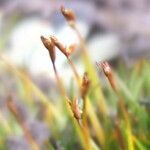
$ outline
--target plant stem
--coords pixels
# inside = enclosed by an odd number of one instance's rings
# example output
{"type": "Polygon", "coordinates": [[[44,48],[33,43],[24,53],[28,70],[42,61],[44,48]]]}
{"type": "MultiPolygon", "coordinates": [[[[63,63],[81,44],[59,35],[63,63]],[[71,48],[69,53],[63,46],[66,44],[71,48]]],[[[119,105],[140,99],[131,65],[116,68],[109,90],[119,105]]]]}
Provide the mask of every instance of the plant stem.
{"type": "Polygon", "coordinates": [[[67,57],[67,59],[71,67],[77,81],[78,85],[80,85],[80,78],[78,73],[73,62],[71,61],[69,57],[67,57]]]}
{"type": "MultiPolygon", "coordinates": [[[[87,104],[86,100],[87,101],[85,97],[83,100],[83,112],[82,123],[81,120],[77,120],[77,121],[79,125],[82,130],[86,143],[89,150],[92,150],[92,148],[90,134],[87,122],[87,104]]],[[[68,61],[75,76],[76,80],[78,84],[79,90],[81,85],[80,81],[80,78],[78,73],[73,62],[71,61],[69,57],[67,57],[68,61]]]]}
{"type": "Polygon", "coordinates": [[[19,112],[18,111],[18,110],[15,105],[11,98],[8,98],[7,102],[7,106],[11,113],[13,114],[20,125],[24,133],[25,138],[26,138],[31,145],[32,149],[35,150],[39,150],[39,147],[32,135],[31,133],[24,122],[23,123],[22,117],[21,117],[19,112]]]}
{"type": "Polygon", "coordinates": [[[57,72],[57,70],[55,65],[56,64],[52,62],[53,68],[55,75],[58,86],[59,89],[62,95],[62,96],[66,97],[66,92],[62,82],[57,72]]]}

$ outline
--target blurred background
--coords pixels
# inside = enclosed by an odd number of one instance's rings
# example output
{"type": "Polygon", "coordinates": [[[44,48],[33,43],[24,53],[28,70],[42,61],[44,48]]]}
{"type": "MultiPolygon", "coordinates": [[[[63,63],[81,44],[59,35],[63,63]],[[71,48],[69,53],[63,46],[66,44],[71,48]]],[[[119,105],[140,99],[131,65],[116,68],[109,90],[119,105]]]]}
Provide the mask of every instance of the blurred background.
{"type": "MultiPolygon", "coordinates": [[[[62,4],[74,10],[76,14],[79,28],[82,35],[86,40],[89,48],[89,52],[92,57],[93,62],[107,59],[111,60],[120,58],[125,60],[129,64],[131,64],[138,59],[149,59],[150,53],[150,44],[149,40],[150,24],[150,2],[147,0],[99,0],[82,0],[78,1],[70,0],[59,1],[55,0],[16,0],[11,1],[7,0],[0,0],[0,41],[1,51],[7,54],[12,61],[17,65],[26,67],[33,73],[41,73],[42,71],[46,72],[50,70],[49,59],[46,52],[40,49],[44,49],[40,41],[40,35],[50,36],[51,35],[55,35],[65,44],[77,43],[78,39],[72,30],[66,26],[64,19],[60,13],[59,8],[62,4]]],[[[63,60],[60,55],[59,66],[63,65],[63,60]]]]}
{"type": "MultiPolygon", "coordinates": [[[[32,131],[40,145],[45,139],[49,138],[51,133],[45,123],[37,119],[37,112],[41,114],[35,109],[42,106],[38,102],[39,97],[35,93],[30,94],[26,91],[30,90],[30,86],[22,87],[19,80],[11,70],[20,69],[23,75],[27,75],[38,88],[49,97],[54,99],[57,98],[57,94],[52,66],[49,57],[48,52],[44,47],[39,37],[43,35],[47,37],[54,34],[64,45],[75,44],[79,45],[79,41],[74,31],[69,27],[61,14],[59,9],[61,5],[73,9],[76,15],[77,21],[77,26],[86,42],[93,64],[98,61],[108,60],[111,64],[116,72],[121,76],[127,85],[128,85],[130,74],[137,63],[146,62],[147,68],[149,68],[150,48],[150,0],[0,0],[0,83],[0,110],[4,113],[5,119],[8,116],[5,102],[10,94],[11,94],[17,106],[20,110],[32,131]],[[31,95],[33,96],[37,103],[32,114],[28,114],[30,110],[24,107],[24,100],[29,100],[31,95]]],[[[56,65],[65,83],[70,85],[72,74],[66,64],[66,60],[62,54],[57,50],[57,58],[56,65]]],[[[26,140],[15,135],[7,137],[8,149],[12,150],[23,150],[29,148],[26,140]],[[15,145],[19,146],[16,149],[15,145]]],[[[148,90],[150,86],[146,84],[146,93],[142,83],[140,90],[143,88],[143,91],[137,95],[138,99],[142,104],[145,103],[149,105],[149,97],[148,90]]],[[[74,55],[73,59],[78,68],[78,69],[82,76],[84,69],[80,62],[80,53],[78,50],[74,55]]],[[[16,126],[15,133],[20,134],[16,126]]],[[[59,148],[61,144],[58,142],[56,147],[59,148]]]]}

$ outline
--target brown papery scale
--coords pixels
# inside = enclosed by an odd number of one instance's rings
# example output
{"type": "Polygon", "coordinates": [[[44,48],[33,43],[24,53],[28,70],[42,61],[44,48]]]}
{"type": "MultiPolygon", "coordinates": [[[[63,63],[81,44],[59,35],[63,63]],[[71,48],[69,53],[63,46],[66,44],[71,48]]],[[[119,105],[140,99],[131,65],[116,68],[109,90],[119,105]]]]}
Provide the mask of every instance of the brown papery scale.
{"type": "Polygon", "coordinates": [[[45,47],[45,49],[46,47],[48,51],[51,59],[54,64],[56,57],[55,50],[55,46],[53,42],[50,38],[46,38],[43,36],[41,36],[41,40],[43,44],[45,47]]]}
{"type": "Polygon", "coordinates": [[[69,23],[74,23],[76,19],[74,12],[70,9],[66,8],[63,6],[62,5],[60,9],[61,11],[61,12],[65,18],[69,23]]]}
{"type": "Polygon", "coordinates": [[[111,86],[115,93],[116,92],[118,95],[118,87],[117,87],[115,79],[112,71],[110,66],[108,62],[105,61],[99,64],[97,65],[101,67],[102,67],[103,71],[105,75],[108,79],[109,82],[111,86]]]}
{"type": "Polygon", "coordinates": [[[90,81],[88,77],[88,74],[85,72],[83,76],[81,88],[81,97],[84,99],[88,92],[90,85],[90,81]]]}
{"type": "Polygon", "coordinates": [[[68,56],[67,53],[66,48],[56,37],[52,36],[50,38],[53,42],[56,47],[66,56],[68,56]]]}
{"type": "Polygon", "coordinates": [[[103,62],[102,61],[101,66],[105,75],[108,77],[112,76],[112,71],[110,66],[108,62],[103,62]]]}
{"type": "Polygon", "coordinates": [[[81,111],[78,104],[78,100],[76,99],[74,100],[73,101],[71,105],[73,114],[74,114],[74,116],[77,120],[81,119],[81,111]]]}

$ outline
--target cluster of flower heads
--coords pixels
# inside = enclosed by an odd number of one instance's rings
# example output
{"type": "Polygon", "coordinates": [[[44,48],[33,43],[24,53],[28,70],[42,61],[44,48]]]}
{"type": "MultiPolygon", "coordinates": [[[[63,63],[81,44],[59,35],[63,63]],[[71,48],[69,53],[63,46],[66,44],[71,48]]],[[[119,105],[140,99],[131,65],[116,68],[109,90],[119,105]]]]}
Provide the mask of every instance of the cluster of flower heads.
{"type": "MultiPolygon", "coordinates": [[[[56,54],[55,52],[57,47],[63,54],[64,54],[71,64],[72,66],[73,64],[69,58],[70,55],[75,51],[76,47],[77,46],[73,44],[66,47],[54,36],[50,36],[49,38],[45,38],[44,36],[41,36],[41,40],[43,44],[48,51],[52,62],[54,67],[54,71],[56,71],[55,64],[56,54]]],[[[70,106],[75,118],[78,120],[82,119],[81,114],[82,116],[82,112],[86,111],[86,106],[84,106],[86,102],[86,97],[88,93],[90,86],[91,82],[90,81],[87,73],[85,72],[82,79],[82,82],[79,82],[80,86],[79,84],[81,98],[83,99],[83,109],[80,109],[78,102],[78,99],[75,98],[73,101],[70,101],[67,97],[67,100],[70,106]]],[[[101,63],[97,63],[98,67],[100,67],[102,68],[105,75],[108,79],[114,91],[117,92],[117,88],[112,71],[110,66],[106,61],[101,63]]],[[[76,19],[75,15],[73,11],[69,9],[67,9],[62,6],[61,9],[60,7],[61,12],[70,26],[74,28],[76,19]]],[[[76,78],[77,77],[78,79],[78,75],[76,72],[74,67],[73,66],[74,73],[77,74],[76,78]]],[[[62,83],[58,83],[60,84],[62,83]]],[[[59,85],[61,86],[63,85],[59,85]]]]}

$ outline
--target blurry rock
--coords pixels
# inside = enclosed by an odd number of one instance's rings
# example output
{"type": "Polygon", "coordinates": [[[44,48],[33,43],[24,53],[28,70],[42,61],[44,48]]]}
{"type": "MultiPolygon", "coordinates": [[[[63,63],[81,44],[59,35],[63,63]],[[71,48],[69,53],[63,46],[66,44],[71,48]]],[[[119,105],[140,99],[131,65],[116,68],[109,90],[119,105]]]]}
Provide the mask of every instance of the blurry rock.
{"type": "Polygon", "coordinates": [[[27,107],[28,106],[24,104],[24,102],[17,99],[13,99],[14,105],[15,103],[16,108],[18,111],[21,118],[23,122],[27,122],[33,117],[29,111],[27,107]]]}
{"type": "Polygon", "coordinates": [[[91,57],[94,63],[96,61],[100,61],[116,58],[119,54],[120,46],[120,42],[118,37],[114,35],[106,35],[106,34],[104,35],[98,34],[93,37],[92,37],[88,43],[89,52],[91,57]]]}
{"type": "Polygon", "coordinates": [[[6,108],[5,106],[7,98],[8,98],[8,95],[12,92],[10,91],[16,92],[17,90],[16,80],[13,78],[12,77],[9,73],[10,72],[5,72],[7,71],[3,68],[1,68],[0,75],[0,79],[1,83],[0,88],[0,100],[1,98],[0,103],[0,109],[2,110],[6,108]]]}
{"type": "Polygon", "coordinates": [[[10,137],[6,140],[6,144],[7,150],[30,150],[30,147],[26,139],[22,137],[16,136],[12,136],[10,137]]]}
{"type": "Polygon", "coordinates": [[[48,22],[42,22],[37,18],[30,18],[32,19],[25,20],[19,23],[15,28],[12,33],[10,37],[10,45],[8,49],[7,53],[9,57],[16,65],[21,66],[23,65],[30,69],[28,70],[35,74],[40,70],[44,72],[46,69],[46,73],[50,66],[49,63],[50,62],[48,53],[44,48],[41,42],[40,38],[41,34],[47,35],[48,36],[54,33],[48,22]]]}
{"type": "MultiPolygon", "coordinates": [[[[19,119],[20,119],[20,121],[26,124],[27,123],[32,119],[33,119],[33,113],[30,112],[27,106],[22,100],[18,98],[16,93],[11,93],[11,94],[9,93],[5,99],[5,107],[3,107],[7,110],[6,112],[7,116],[6,117],[8,116],[7,112],[9,111],[10,114],[12,111],[8,105],[9,101],[12,101],[13,106],[12,107],[14,106],[17,111],[19,119]]],[[[14,115],[13,112],[12,115],[14,115]]]]}
{"type": "MultiPolygon", "coordinates": [[[[67,24],[64,24],[59,30],[59,31],[55,33],[59,40],[63,43],[65,44],[63,45],[78,44],[79,44],[80,41],[79,41],[78,37],[74,31],[74,30],[70,28],[67,24]]],[[[86,38],[89,32],[89,28],[87,24],[84,22],[78,21],[77,23],[77,27],[82,35],[84,39],[85,38],[86,38]]]]}
{"type": "Polygon", "coordinates": [[[56,93],[56,87],[57,89],[55,82],[51,80],[51,78],[47,75],[41,73],[40,75],[35,75],[33,76],[32,74],[31,80],[39,87],[40,87],[41,90],[46,94],[48,94],[51,90],[52,93],[56,93]]]}
{"type": "Polygon", "coordinates": [[[38,121],[34,120],[30,122],[28,126],[29,126],[29,129],[34,139],[35,139],[38,144],[42,146],[42,143],[43,145],[46,140],[47,142],[50,137],[50,131],[47,125],[46,127],[46,124],[43,124],[45,123],[38,121]]]}
{"type": "Polygon", "coordinates": [[[129,53],[124,52],[124,55],[129,58],[145,58],[149,59],[150,57],[150,41],[149,43],[150,37],[147,35],[148,36],[144,35],[135,34],[135,35],[124,39],[125,43],[121,44],[124,46],[124,50],[125,48],[128,52],[129,53]]]}

